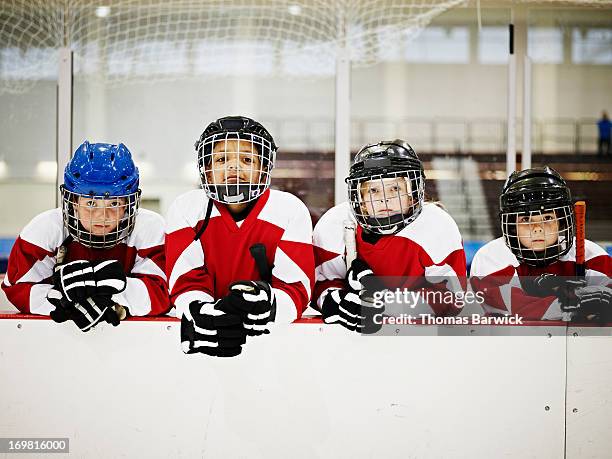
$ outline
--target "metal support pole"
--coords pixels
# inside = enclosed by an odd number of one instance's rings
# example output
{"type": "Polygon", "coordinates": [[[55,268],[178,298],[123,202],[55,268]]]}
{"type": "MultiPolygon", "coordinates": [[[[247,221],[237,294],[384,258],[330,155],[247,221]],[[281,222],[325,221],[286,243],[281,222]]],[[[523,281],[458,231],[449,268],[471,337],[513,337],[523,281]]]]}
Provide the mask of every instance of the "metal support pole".
{"type": "Polygon", "coordinates": [[[509,52],[508,71],[507,116],[507,158],[506,171],[508,176],[516,170],[516,83],[516,59],[514,53],[514,24],[509,24],[509,52]]]}
{"type": "Polygon", "coordinates": [[[59,48],[59,65],[57,95],[57,106],[56,159],[57,164],[56,181],[56,205],[59,206],[61,202],[61,197],[59,191],[59,186],[63,181],[63,172],[72,155],[72,124],[73,102],[73,60],[72,51],[67,47],[59,48]]]}
{"type": "Polygon", "coordinates": [[[344,20],[340,19],[339,22],[340,37],[336,60],[335,101],[335,172],[334,176],[335,186],[335,205],[347,200],[347,189],[344,180],[348,174],[350,163],[350,58],[345,38],[346,37],[344,20]]]}
{"type": "Polygon", "coordinates": [[[576,120],[575,120],[574,141],[574,145],[575,155],[579,155],[580,153],[580,144],[581,130],[580,119],[576,120]]]}
{"type": "Polygon", "coordinates": [[[524,73],[523,98],[523,139],[522,162],[522,169],[527,169],[531,168],[532,159],[531,138],[532,108],[532,96],[531,61],[529,57],[525,55],[523,69],[524,73]]]}

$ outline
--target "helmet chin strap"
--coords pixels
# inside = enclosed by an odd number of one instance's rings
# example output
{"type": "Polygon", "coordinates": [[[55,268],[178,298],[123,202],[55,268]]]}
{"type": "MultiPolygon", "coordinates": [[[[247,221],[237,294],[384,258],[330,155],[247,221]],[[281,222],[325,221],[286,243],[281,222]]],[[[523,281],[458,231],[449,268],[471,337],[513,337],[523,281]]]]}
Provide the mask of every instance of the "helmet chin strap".
{"type": "Polygon", "coordinates": [[[240,203],[241,202],[245,200],[245,196],[243,192],[242,192],[237,195],[222,194],[222,199],[226,202],[230,204],[240,203]]]}
{"type": "Polygon", "coordinates": [[[381,227],[380,223],[381,219],[374,217],[368,217],[367,222],[370,226],[369,231],[375,233],[386,235],[394,234],[401,230],[405,225],[402,226],[401,224],[404,220],[405,216],[402,214],[396,214],[390,217],[384,217],[384,219],[389,221],[389,225],[384,225],[381,227]]]}
{"type": "Polygon", "coordinates": [[[394,233],[398,232],[401,228],[398,227],[398,225],[394,225],[393,227],[386,229],[379,229],[380,234],[387,235],[396,234],[394,233]]]}
{"type": "Polygon", "coordinates": [[[250,201],[261,195],[264,191],[261,191],[262,185],[242,184],[237,185],[233,184],[234,185],[209,185],[209,187],[212,192],[212,198],[221,202],[229,204],[236,204],[250,201]]]}

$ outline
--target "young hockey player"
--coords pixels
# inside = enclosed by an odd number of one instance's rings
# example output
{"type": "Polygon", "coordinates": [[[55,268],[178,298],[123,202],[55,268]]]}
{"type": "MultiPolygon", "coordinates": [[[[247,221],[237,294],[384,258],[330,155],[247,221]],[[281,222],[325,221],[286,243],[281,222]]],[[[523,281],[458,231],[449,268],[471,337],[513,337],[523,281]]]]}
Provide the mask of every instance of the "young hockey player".
{"type": "Polygon", "coordinates": [[[576,259],[574,229],[574,212],[570,190],[561,176],[553,169],[545,167],[529,169],[512,173],[504,185],[500,199],[500,212],[502,237],[488,243],[477,252],[471,265],[470,282],[474,289],[483,292],[485,300],[484,309],[489,314],[517,314],[525,319],[536,320],[548,319],[553,320],[580,318],[602,320],[607,314],[606,309],[612,308],[612,290],[608,287],[612,270],[611,257],[600,247],[589,240],[585,240],[585,255],[586,277],[576,278],[576,259]]]}
{"type": "MultiPolygon", "coordinates": [[[[416,290],[435,290],[445,292],[463,292],[466,282],[466,259],[458,227],[450,215],[435,204],[424,202],[424,170],[421,162],[408,142],[398,139],[365,146],[357,153],[347,180],[349,201],[333,207],[322,216],[315,228],[314,235],[316,266],[316,285],[313,298],[327,323],[339,323],[350,330],[365,331],[364,325],[371,324],[372,314],[381,313],[380,307],[359,298],[359,292],[380,288],[380,285],[366,285],[375,276],[404,276],[403,284],[394,286],[416,290]],[[351,261],[351,236],[356,241],[355,261],[351,261]],[[350,232],[351,222],[358,223],[353,237],[350,232]],[[345,231],[349,231],[349,239],[344,237],[345,231]]],[[[453,302],[440,302],[438,297],[411,310],[414,314],[455,315],[461,311],[453,302]]]]}
{"type": "Polygon", "coordinates": [[[138,171],[126,146],[100,143],[89,144],[86,140],[77,150],[65,169],[64,184],[60,187],[63,207],[44,212],[35,217],[21,232],[10,254],[7,271],[2,287],[8,298],[21,312],[48,315],[57,322],[73,321],[82,331],[88,331],[102,320],[116,325],[128,315],[135,316],[158,315],[167,312],[169,305],[164,267],[164,221],[157,213],[139,208],[140,195],[138,171]]]}
{"type": "Polygon", "coordinates": [[[202,189],[185,193],[174,202],[168,214],[166,244],[167,268],[171,300],[181,318],[181,340],[184,353],[203,353],[215,356],[234,356],[240,354],[247,335],[268,334],[267,323],[274,319],[278,322],[291,322],[300,316],[308,304],[314,277],[314,262],[312,248],[312,223],[306,206],[296,197],[288,193],[269,189],[277,148],[271,134],[259,123],[243,116],[231,116],[216,120],[205,129],[196,144],[202,189]]]}

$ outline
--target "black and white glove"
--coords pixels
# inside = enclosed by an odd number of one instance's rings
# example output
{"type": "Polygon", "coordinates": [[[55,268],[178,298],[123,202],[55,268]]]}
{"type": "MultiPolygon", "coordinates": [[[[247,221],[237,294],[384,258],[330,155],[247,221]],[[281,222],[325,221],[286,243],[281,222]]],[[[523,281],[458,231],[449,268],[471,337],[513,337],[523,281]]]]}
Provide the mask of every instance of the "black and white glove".
{"type": "Polygon", "coordinates": [[[97,263],[93,263],[86,260],[78,260],[56,266],[53,277],[55,286],[68,301],[73,303],[82,302],[88,298],[99,296],[106,296],[110,297],[114,294],[122,292],[126,287],[126,276],[122,266],[117,260],[107,260],[97,263]]]}
{"type": "Polygon", "coordinates": [[[328,292],[323,302],[322,309],[322,314],[325,323],[332,324],[337,323],[352,331],[368,334],[378,332],[382,326],[381,321],[384,310],[384,303],[374,300],[370,297],[358,293],[351,290],[343,290],[335,289],[328,292]]]}
{"type": "Polygon", "coordinates": [[[50,312],[50,316],[55,322],[62,323],[70,320],[74,322],[81,331],[86,332],[102,321],[106,321],[116,327],[121,321],[113,308],[114,303],[108,296],[100,296],[90,297],[78,302],[71,302],[66,299],[58,289],[51,288],[46,296],[49,302],[55,306],[54,310],[50,312]]]}
{"type": "Polygon", "coordinates": [[[351,265],[346,274],[346,280],[350,289],[354,292],[358,292],[367,291],[372,292],[380,289],[380,286],[376,282],[373,271],[366,262],[358,258],[352,261],[351,265]]]}
{"type": "Polygon", "coordinates": [[[241,315],[228,311],[232,308],[228,305],[227,296],[215,302],[192,301],[181,319],[181,344],[183,352],[187,354],[200,353],[220,357],[231,357],[241,354],[242,346],[246,341],[246,333],[241,315]]]}
{"type": "Polygon", "coordinates": [[[605,286],[586,286],[575,291],[578,299],[575,311],[572,315],[572,321],[593,321],[603,323],[608,323],[612,322],[612,289],[605,286]]]}
{"type": "Polygon", "coordinates": [[[352,263],[346,274],[348,289],[340,290],[332,290],[326,295],[322,307],[322,312],[325,323],[338,323],[350,330],[365,333],[376,333],[383,325],[375,323],[375,315],[381,315],[384,311],[384,303],[375,301],[373,297],[374,292],[382,289],[375,279],[373,271],[365,261],[357,258],[352,263]]]}
{"type": "Polygon", "coordinates": [[[242,316],[244,326],[249,336],[256,336],[270,333],[266,326],[269,322],[274,321],[276,310],[276,301],[274,293],[271,287],[267,282],[261,281],[239,281],[231,284],[229,288],[229,293],[226,298],[231,311],[242,316]]]}
{"type": "Polygon", "coordinates": [[[127,283],[127,278],[122,264],[116,260],[107,260],[96,263],[93,263],[94,278],[96,283],[96,291],[95,295],[100,296],[111,296],[122,292],[126,289],[127,283]]]}
{"type": "Polygon", "coordinates": [[[563,308],[576,303],[576,290],[585,286],[586,284],[585,280],[581,278],[562,276],[558,276],[554,274],[545,273],[533,278],[529,277],[521,277],[521,284],[526,293],[533,296],[541,297],[554,296],[558,298],[563,308]]]}

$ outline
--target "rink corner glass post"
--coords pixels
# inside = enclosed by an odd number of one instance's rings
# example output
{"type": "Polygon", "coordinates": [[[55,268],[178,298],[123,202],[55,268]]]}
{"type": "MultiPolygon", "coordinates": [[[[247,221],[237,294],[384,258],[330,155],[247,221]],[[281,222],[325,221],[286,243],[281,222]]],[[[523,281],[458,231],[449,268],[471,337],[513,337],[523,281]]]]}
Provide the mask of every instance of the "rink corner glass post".
{"type": "Polygon", "coordinates": [[[523,140],[522,161],[521,165],[522,169],[527,169],[531,168],[532,160],[531,130],[532,122],[532,77],[531,60],[527,54],[524,58],[524,65],[523,70],[524,74],[523,99],[523,140]]]}
{"type": "Polygon", "coordinates": [[[57,134],[56,161],[57,165],[56,176],[56,206],[60,206],[61,202],[61,198],[59,190],[59,185],[63,183],[63,172],[66,165],[71,158],[72,150],[72,124],[73,102],[73,56],[70,47],[62,47],[59,51],[59,65],[57,95],[57,134]]]}
{"type": "Polygon", "coordinates": [[[517,98],[522,93],[520,110],[523,124],[522,160],[521,169],[531,168],[531,65],[528,55],[527,28],[527,5],[519,5],[511,8],[511,20],[509,26],[508,90],[507,109],[507,154],[506,171],[507,177],[517,169],[516,150],[516,134],[517,98]]]}
{"type": "Polygon", "coordinates": [[[70,12],[66,3],[62,11],[62,24],[63,28],[62,45],[59,50],[58,57],[59,64],[58,75],[57,98],[56,105],[57,109],[56,124],[56,163],[57,167],[56,172],[56,206],[60,207],[61,201],[61,196],[59,190],[59,186],[63,181],[63,173],[65,166],[71,158],[72,152],[73,80],[73,54],[70,45],[70,37],[68,20],[70,16],[70,12]]]}
{"type": "Polygon", "coordinates": [[[338,30],[338,36],[336,52],[335,102],[335,156],[334,187],[335,205],[347,200],[347,192],[344,180],[348,173],[350,165],[350,72],[351,69],[349,48],[346,37],[346,10],[339,9],[337,18],[338,30]]]}
{"type": "Polygon", "coordinates": [[[509,25],[509,48],[508,71],[507,114],[507,132],[506,175],[508,178],[516,169],[516,57],[514,53],[514,12],[512,9],[511,18],[511,22],[509,25]]]}
{"type": "Polygon", "coordinates": [[[517,72],[518,76],[517,81],[517,85],[522,91],[522,144],[521,169],[527,169],[531,168],[532,160],[532,146],[531,142],[532,122],[532,76],[531,61],[529,56],[528,37],[528,12],[527,5],[517,5],[514,20],[514,51],[516,56],[517,72]],[[522,89],[520,86],[522,72],[522,89]]]}

